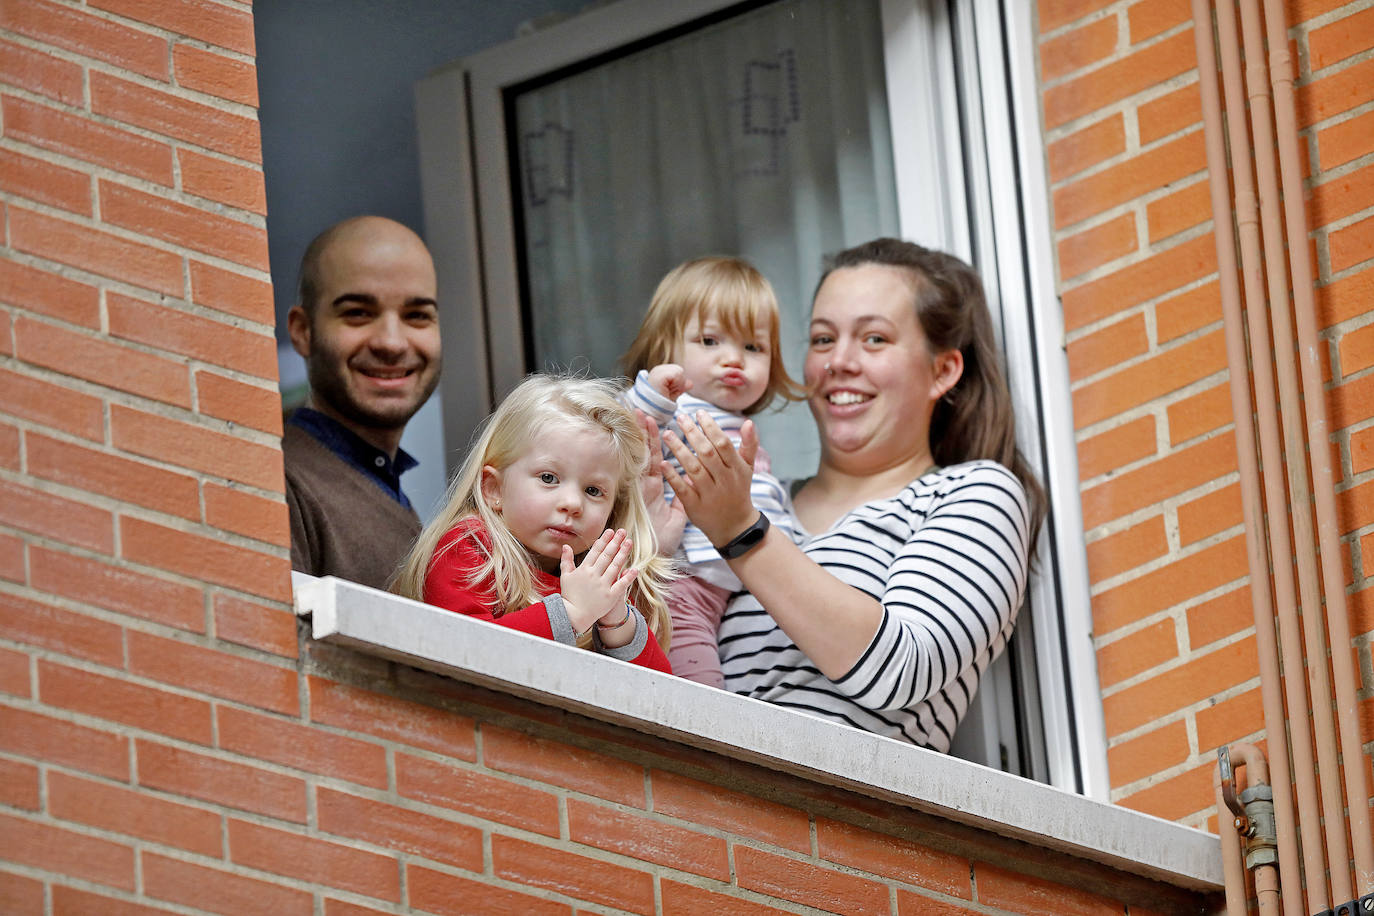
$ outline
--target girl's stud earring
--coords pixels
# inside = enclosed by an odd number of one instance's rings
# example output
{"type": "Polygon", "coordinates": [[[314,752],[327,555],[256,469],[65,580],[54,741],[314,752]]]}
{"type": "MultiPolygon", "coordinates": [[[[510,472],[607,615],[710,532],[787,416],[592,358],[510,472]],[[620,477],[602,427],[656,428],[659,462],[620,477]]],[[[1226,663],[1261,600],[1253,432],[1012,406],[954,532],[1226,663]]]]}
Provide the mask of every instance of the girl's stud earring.
{"type": "Polygon", "coordinates": [[[833,375],[834,373],[830,362],[827,362],[824,367],[824,370],[827,375],[833,375]]]}

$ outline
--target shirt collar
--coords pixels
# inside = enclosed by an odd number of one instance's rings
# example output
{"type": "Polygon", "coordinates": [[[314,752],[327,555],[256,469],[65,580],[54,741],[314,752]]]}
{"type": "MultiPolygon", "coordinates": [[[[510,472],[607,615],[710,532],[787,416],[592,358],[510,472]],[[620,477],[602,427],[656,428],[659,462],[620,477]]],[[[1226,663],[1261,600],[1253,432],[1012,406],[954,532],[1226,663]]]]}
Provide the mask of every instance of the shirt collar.
{"type": "Polygon", "coordinates": [[[417,466],[419,462],[403,449],[398,448],[394,460],[384,451],[370,444],[338,421],[312,408],[299,407],[291,415],[288,422],[303,429],[337,456],[369,477],[404,507],[412,508],[400,485],[400,475],[417,466]]]}

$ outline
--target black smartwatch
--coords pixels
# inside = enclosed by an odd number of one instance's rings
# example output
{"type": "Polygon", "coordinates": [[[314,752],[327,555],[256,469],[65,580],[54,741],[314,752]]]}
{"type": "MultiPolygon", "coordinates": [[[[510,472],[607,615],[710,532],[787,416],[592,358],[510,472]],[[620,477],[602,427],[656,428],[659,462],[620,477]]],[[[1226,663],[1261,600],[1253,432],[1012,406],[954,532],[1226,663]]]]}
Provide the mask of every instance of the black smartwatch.
{"type": "Polygon", "coordinates": [[[762,541],[770,526],[769,518],[761,510],[758,519],[741,533],[726,544],[716,548],[720,555],[727,560],[737,558],[745,554],[762,541]]]}

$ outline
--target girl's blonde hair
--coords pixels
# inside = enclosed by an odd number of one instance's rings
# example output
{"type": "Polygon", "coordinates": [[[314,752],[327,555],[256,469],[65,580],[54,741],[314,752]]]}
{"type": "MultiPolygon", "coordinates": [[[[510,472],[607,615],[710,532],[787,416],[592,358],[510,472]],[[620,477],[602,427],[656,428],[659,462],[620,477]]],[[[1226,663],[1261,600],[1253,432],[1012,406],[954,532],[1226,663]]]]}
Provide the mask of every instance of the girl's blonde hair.
{"type": "Polygon", "coordinates": [[[639,485],[648,457],[647,438],[633,414],[618,401],[618,382],[556,374],[534,374],[514,389],[482,426],[477,439],[447,491],[444,509],[427,525],[406,558],[391,588],[395,593],[422,601],[424,583],[440,540],[461,521],[472,516],[480,520],[490,537],[491,550],[474,536],[473,542],[488,559],[472,576],[470,587],[493,583],[495,617],[537,602],[542,598],[535,585],[535,566],[527,549],[510,533],[500,514],[492,510],[482,492],[482,470],[487,464],[503,471],[527,452],[534,442],[557,426],[575,426],[609,435],[619,460],[617,489],[607,528],[624,528],[633,544],[630,565],[638,570],[630,601],[641,611],[665,652],[671,639],[671,625],[665,598],[667,584],[673,577],[669,560],[657,554],[656,539],[639,485]]]}
{"type": "Polygon", "coordinates": [[[622,368],[631,379],[642,370],[673,361],[674,351],[690,321],[695,317],[703,322],[715,318],[728,332],[751,340],[759,328],[767,327],[769,347],[769,384],[759,399],[742,412],[749,416],[766,408],[776,397],[797,401],[804,396],[799,385],[790,378],[784,366],[779,341],[780,314],[776,296],[770,282],[748,262],[738,257],[710,256],[690,260],[674,268],[660,281],[634,342],[622,358],[622,368]]]}

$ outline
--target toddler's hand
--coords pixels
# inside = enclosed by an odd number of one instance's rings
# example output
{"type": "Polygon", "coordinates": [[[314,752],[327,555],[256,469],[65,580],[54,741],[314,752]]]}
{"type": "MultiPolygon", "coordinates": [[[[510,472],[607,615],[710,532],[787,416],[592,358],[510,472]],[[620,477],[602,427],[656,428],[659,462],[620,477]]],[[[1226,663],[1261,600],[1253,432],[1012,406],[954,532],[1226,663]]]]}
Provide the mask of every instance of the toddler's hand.
{"type": "Polygon", "coordinates": [[[665,363],[654,367],[648,371],[648,381],[659,394],[675,401],[683,394],[690,390],[692,386],[691,381],[687,379],[683,367],[670,363],[665,363]]]}
{"type": "Polygon", "coordinates": [[[561,592],[573,629],[580,634],[589,630],[597,620],[613,624],[623,618],[628,591],[637,574],[634,568],[624,568],[630,557],[632,543],[623,529],[604,531],[587,551],[580,565],[575,564],[571,547],[565,545],[561,559],[561,592]]]}

